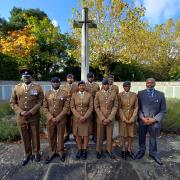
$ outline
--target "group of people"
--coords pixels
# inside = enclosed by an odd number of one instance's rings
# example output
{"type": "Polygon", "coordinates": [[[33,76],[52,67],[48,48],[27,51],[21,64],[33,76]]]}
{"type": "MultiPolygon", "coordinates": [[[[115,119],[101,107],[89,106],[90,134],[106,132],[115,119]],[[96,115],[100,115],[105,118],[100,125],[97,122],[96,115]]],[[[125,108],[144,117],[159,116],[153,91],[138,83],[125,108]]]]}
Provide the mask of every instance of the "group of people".
{"type": "Polygon", "coordinates": [[[160,127],[160,122],[163,118],[166,112],[166,103],[164,95],[162,92],[155,90],[155,80],[149,77],[146,81],[146,89],[138,92],[138,94],[130,91],[131,85],[131,81],[125,81],[123,84],[124,91],[119,93],[119,89],[118,86],[113,84],[114,80],[113,74],[102,80],[102,84],[101,89],[98,84],[94,82],[94,74],[91,72],[87,74],[88,82],[82,81],[76,83],[72,74],[67,74],[67,81],[65,85],[61,87],[61,82],[59,77],[52,77],[51,81],[52,89],[44,93],[40,85],[32,82],[32,72],[27,69],[22,69],[20,72],[23,82],[16,85],[13,91],[10,103],[17,116],[17,125],[24,145],[25,155],[22,161],[23,166],[27,164],[31,158],[38,162],[41,158],[40,153],[40,134],[39,130],[40,122],[40,109],[41,107],[46,119],[46,124],[48,136],[49,148],[49,154],[45,161],[46,164],[50,163],[54,157],[58,155],[61,161],[64,162],[66,158],[66,154],[64,146],[64,142],[68,141],[71,133],[73,133],[75,140],[76,138],[77,148],[76,159],[80,159],[87,160],[88,150],[89,136],[92,135],[96,143],[96,151],[97,159],[100,159],[103,155],[103,141],[106,140],[106,153],[111,159],[115,159],[115,156],[112,151],[113,131],[114,123],[115,119],[119,121],[119,132],[122,149],[122,157],[125,161],[127,156],[129,156],[133,159],[139,159],[144,156],[146,148],[146,135],[149,131],[149,154],[158,164],[162,165],[162,162],[159,157],[157,149],[157,138],[160,127]],[[139,125],[139,150],[135,155],[133,152],[133,139],[135,134],[136,118],[139,125]]]}

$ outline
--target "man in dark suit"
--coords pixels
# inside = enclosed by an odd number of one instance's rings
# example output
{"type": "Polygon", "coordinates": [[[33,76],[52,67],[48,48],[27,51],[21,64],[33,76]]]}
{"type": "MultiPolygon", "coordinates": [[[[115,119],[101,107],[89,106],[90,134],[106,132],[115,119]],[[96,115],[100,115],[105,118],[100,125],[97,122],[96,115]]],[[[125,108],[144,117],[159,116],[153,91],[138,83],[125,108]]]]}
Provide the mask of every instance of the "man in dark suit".
{"type": "Polygon", "coordinates": [[[160,123],[164,116],[167,110],[166,109],[166,101],[163,93],[154,89],[155,85],[155,80],[152,78],[148,78],[146,81],[146,89],[139,92],[138,92],[139,112],[139,150],[137,154],[136,155],[136,159],[140,159],[144,156],[146,148],[146,134],[148,131],[150,136],[149,139],[149,156],[155,160],[159,165],[163,164],[158,155],[157,148],[157,139],[158,133],[160,129],[160,123]]]}

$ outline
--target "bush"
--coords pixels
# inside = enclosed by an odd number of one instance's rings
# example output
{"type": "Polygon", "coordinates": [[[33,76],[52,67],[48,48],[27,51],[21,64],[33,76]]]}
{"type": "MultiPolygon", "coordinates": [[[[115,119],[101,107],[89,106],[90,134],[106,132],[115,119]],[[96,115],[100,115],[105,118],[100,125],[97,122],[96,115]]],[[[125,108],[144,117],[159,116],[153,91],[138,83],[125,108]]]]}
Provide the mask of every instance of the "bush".
{"type": "Polygon", "coordinates": [[[0,122],[0,141],[15,141],[20,139],[20,135],[17,127],[8,123],[9,122],[1,121],[0,122]]]}
{"type": "Polygon", "coordinates": [[[3,102],[1,102],[0,105],[0,119],[1,121],[3,117],[4,118],[6,116],[15,114],[14,113],[14,112],[11,108],[9,102],[5,101],[3,102]]]}
{"type": "Polygon", "coordinates": [[[167,114],[162,122],[162,131],[167,132],[173,132],[180,133],[180,100],[178,99],[168,99],[167,102],[167,114]]]}

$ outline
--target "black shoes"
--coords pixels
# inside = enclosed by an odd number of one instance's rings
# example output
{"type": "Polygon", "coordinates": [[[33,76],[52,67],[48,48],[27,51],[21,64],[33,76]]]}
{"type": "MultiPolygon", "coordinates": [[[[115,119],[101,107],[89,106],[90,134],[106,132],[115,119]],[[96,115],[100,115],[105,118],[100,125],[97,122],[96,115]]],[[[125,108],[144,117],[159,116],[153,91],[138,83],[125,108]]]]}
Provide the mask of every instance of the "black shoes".
{"type": "Polygon", "coordinates": [[[96,156],[98,160],[99,159],[102,157],[103,153],[101,152],[97,152],[96,156]]]}
{"type": "Polygon", "coordinates": [[[63,163],[64,162],[66,158],[66,154],[65,153],[61,155],[60,154],[60,159],[63,163]]]}
{"type": "Polygon", "coordinates": [[[37,163],[38,162],[41,160],[41,155],[38,153],[34,155],[34,159],[37,163]]]}
{"type": "Polygon", "coordinates": [[[65,153],[61,155],[59,154],[55,154],[51,156],[48,156],[44,162],[44,164],[48,164],[57,156],[59,156],[61,161],[64,162],[66,158],[66,154],[65,153]]]}
{"type": "Polygon", "coordinates": [[[156,156],[149,155],[157,164],[162,165],[163,165],[163,164],[160,158],[156,156]]]}
{"type": "Polygon", "coordinates": [[[78,151],[76,155],[76,159],[80,159],[82,155],[82,150],[78,150],[78,151]]]}
{"type": "Polygon", "coordinates": [[[135,160],[136,159],[135,154],[131,151],[127,151],[127,155],[132,159],[135,160]]]}
{"type": "Polygon", "coordinates": [[[87,159],[87,150],[85,149],[83,150],[82,151],[82,159],[85,160],[87,159]]]}
{"type": "Polygon", "coordinates": [[[109,158],[114,159],[115,159],[115,155],[111,152],[106,151],[106,152],[109,157],[109,158]]]}
{"type": "Polygon", "coordinates": [[[78,150],[77,154],[76,155],[76,159],[78,159],[78,160],[82,157],[83,160],[86,160],[87,158],[87,150],[85,149],[83,150],[78,150]]]}
{"type": "Polygon", "coordinates": [[[30,155],[26,157],[23,157],[25,158],[21,161],[21,165],[24,166],[31,160],[31,161],[36,160],[34,161],[39,162],[41,159],[41,155],[38,153],[34,155],[30,155]]]}
{"type": "Polygon", "coordinates": [[[51,156],[49,156],[47,157],[44,163],[44,164],[48,164],[54,159],[55,155],[55,154],[51,156]]]}
{"type": "Polygon", "coordinates": [[[126,151],[122,151],[121,154],[122,159],[126,160],[127,158],[127,152],[126,151]]]}
{"type": "Polygon", "coordinates": [[[138,152],[135,156],[136,159],[140,159],[144,156],[144,152],[140,151],[138,151],[138,152]]]}
{"type": "Polygon", "coordinates": [[[31,158],[31,155],[30,155],[26,157],[23,157],[25,158],[21,161],[21,165],[24,166],[28,163],[31,158]]]}

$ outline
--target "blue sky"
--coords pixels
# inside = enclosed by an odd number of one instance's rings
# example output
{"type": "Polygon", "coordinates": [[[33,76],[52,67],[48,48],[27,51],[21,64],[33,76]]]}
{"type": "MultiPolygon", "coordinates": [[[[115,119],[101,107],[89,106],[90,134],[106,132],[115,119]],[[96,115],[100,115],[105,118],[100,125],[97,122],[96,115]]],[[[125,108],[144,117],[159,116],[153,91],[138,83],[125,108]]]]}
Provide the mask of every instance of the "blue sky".
{"type": "MultiPolygon", "coordinates": [[[[38,8],[46,13],[47,13],[51,20],[55,20],[55,22],[57,22],[60,27],[62,33],[63,32],[70,31],[70,27],[68,23],[68,19],[70,19],[72,15],[72,8],[77,8],[78,6],[78,0],[0,0],[0,16],[6,18],[7,20],[10,15],[10,11],[14,6],[22,8],[38,8]]],[[[175,19],[180,18],[180,0],[134,0],[136,6],[138,6],[141,4],[146,7],[146,12],[145,17],[149,22],[151,25],[163,23],[169,18],[171,18],[175,19]]],[[[131,0],[126,0],[129,1],[131,0]]]]}

